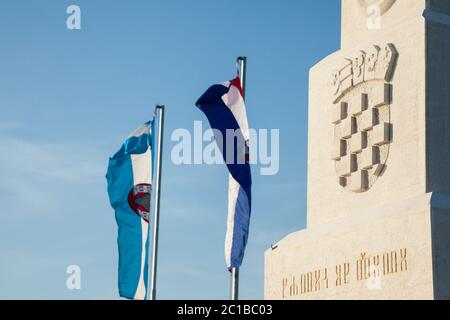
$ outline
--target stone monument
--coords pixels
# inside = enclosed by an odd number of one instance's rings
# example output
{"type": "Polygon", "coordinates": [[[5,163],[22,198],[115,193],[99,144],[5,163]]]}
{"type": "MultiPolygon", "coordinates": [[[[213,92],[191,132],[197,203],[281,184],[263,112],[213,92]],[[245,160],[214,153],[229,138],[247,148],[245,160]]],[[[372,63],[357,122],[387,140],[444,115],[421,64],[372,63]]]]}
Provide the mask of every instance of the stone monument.
{"type": "Polygon", "coordinates": [[[450,299],[450,0],[342,0],[342,23],[341,50],[330,55],[310,70],[309,101],[308,186],[307,229],[289,235],[266,251],[265,258],[265,299],[450,299]]]}

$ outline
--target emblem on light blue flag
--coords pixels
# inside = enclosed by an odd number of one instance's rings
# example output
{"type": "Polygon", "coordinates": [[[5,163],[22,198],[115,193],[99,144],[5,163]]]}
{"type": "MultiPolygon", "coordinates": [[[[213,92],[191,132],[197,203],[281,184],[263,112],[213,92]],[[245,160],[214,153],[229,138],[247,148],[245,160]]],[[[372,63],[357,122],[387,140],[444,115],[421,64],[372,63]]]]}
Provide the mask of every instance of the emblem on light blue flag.
{"type": "Polygon", "coordinates": [[[142,300],[147,298],[149,236],[150,204],[153,176],[153,121],[149,121],[140,127],[128,137],[120,149],[109,161],[108,171],[106,176],[108,184],[108,193],[111,205],[115,212],[115,216],[118,227],[118,239],[119,259],[118,282],[120,296],[124,298],[142,300]]]}

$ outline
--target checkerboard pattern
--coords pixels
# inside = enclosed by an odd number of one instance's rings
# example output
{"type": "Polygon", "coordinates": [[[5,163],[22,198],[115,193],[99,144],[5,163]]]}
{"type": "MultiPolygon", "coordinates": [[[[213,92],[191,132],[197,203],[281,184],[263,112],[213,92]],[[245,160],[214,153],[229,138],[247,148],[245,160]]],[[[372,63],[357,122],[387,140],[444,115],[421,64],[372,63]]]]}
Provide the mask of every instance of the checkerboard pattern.
{"type": "Polygon", "coordinates": [[[332,159],[335,163],[340,185],[354,192],[362,192],[367,191],[370,187],[370,180],[371,176],[378,173],[380,167],[383,163],[380,155],[383,148],[390,143],[391,124],[385,121],[381,116],[381,110],[389,106],[391,102],[391,93],[392,89],[390,84],[385,83],[370,87],[362,92],[347,94],[341,102],[333,105],[333,123],[335,126],[335,140],[333,146],[332,159]]]}

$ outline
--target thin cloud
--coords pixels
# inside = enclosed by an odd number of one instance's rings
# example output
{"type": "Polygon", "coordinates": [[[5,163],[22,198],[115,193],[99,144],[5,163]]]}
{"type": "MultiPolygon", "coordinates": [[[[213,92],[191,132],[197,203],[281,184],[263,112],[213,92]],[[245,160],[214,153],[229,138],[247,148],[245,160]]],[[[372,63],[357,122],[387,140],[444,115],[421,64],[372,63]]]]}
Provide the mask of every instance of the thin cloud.
{"type": "MultiPolygon", "coordinates": [[[[106,165],[105,156],[99,151],[76,142],[55,143],[46,141],[34,141],[28,138],[22,138],[20,133],[10,131],[0,137],[0,150],[4,150],[0,159],[0,200],[1,207],[0,216],[7,212],[11,215],[23,215],[30,211],[44,213],[55,211],[64,206],[73,189],[100,183],[104,183],[104,177],[106,165]]],[[[0,122],[0,127],[12,127],[0,122]]],[[[20,123],[15,126],[20,128],[20,123]]]]}
{"type": "Polygon", "coordinates": [[[22,123],[11,121],[7,122],[0,122],[0,132],[4,132],[16,130],[22,129],[24,127],[22,123]]]}

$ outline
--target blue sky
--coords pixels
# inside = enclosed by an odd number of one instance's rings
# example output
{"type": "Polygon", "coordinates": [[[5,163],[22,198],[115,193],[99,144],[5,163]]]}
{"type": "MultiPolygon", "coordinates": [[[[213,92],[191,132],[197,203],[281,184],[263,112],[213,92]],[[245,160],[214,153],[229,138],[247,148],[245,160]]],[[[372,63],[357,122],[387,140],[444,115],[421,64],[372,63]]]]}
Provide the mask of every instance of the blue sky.
{"type": "Polygon", "coordinates": [[[223,249],[227,207],[227,170],[225,166],[175,166],[170,159],[171,148],[176,144],[169,139],[174,129],[183,128],[193,132],[194,121],[203,121],[208,126],[205,116],[193,105],[209,85],[231,79],[235,73],[235,58],[240,55],[248,56],[247,108],[251,128],[280,129],[280,172],[274,176],[260,176],[258,168],[254,168],[252,223],[248,247],[241,274],[240,298],[263,299],[264,251],[288,233],[304,228],[306,221],[307,124],[308,71],[310,67],[339,47],[340,19],[340,2],[336,0],[300,1],[296,0],[274,1],[148,0],[122,1],[87,0],[71,1],[54,0],[38,1],[11,0],[0,2],[0,299],[18,298],[33,299],[117,299],[117,267],[116,224],[107,197],[105,175],[109,156],[115,153],[128,134],[151,117],[156,103],[166,104],[166,135],[163,166],[158,293],[160,299],[227,299],[229,295],[229,275],[225,268],[223,249]],[[80,5],[82,15],[82,30],[66,29],[66,8],[72,4],[80,5]],[[67,290],[66,267],[78,264],[81,268],[81,290],[67,290]]]}

